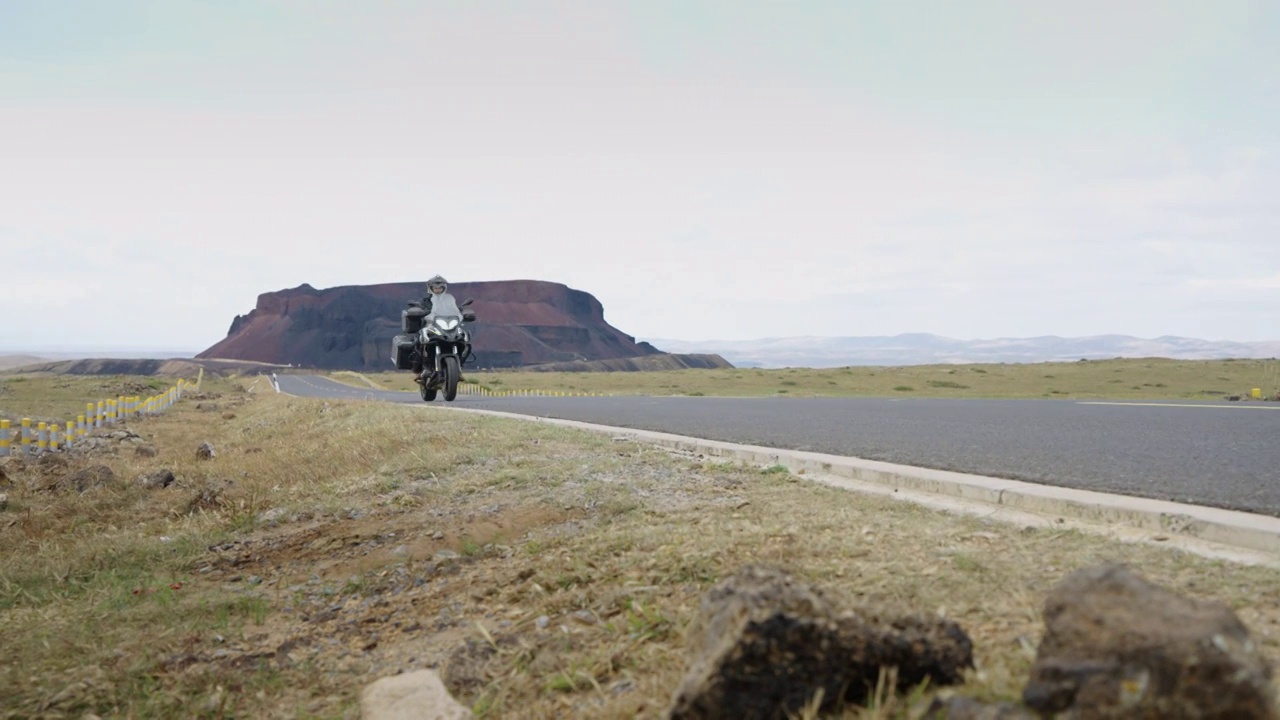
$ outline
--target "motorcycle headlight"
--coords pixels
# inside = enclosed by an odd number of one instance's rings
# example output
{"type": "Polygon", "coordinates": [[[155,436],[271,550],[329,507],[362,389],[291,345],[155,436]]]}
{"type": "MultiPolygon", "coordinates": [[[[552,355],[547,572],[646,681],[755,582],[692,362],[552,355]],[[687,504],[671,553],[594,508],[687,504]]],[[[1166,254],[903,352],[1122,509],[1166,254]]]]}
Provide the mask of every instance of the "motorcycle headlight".
{"type": "Polygon", "coordinates": [[[459,325],[459,321],[455,319],[443,319],[436,322],[442,329],[447,330],[451,330],[455,329],[459,325]]]}

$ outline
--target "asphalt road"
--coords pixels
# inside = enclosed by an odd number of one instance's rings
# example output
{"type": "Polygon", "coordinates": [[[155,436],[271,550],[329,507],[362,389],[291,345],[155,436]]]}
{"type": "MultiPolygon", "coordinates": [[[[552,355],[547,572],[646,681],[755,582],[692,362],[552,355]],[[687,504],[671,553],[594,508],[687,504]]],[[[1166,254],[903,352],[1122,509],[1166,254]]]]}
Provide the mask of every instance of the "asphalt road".
{"type": "MultiPolygon", "coordinates": [[[[500,398],[460,395],[453,405],[657,431],[745,444],[812,451],[888,462],[1247,511],[1280,517],[1280,403],[1094,403],[1063,400],[969,400],[870,398],[791,398],[621,397],[500,398]]],[[[426,405],[415,393],[365,391],[316,376],[278,376],[281,391],[301,396],[363,398],[426,405]]]]}

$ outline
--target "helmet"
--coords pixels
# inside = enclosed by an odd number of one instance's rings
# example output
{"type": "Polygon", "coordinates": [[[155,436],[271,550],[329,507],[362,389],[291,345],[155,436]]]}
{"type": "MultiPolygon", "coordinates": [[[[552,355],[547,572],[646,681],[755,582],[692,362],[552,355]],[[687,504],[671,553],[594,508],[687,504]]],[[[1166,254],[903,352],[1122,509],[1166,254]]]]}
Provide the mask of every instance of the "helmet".
{"type": "Polygon", "coordinates": [[[447,281],[441,275],[436,275],[427,282],[427,289],[429,294],[434,292],[435,288],[439,287],[442,292],[447,290],[447,281]]]}

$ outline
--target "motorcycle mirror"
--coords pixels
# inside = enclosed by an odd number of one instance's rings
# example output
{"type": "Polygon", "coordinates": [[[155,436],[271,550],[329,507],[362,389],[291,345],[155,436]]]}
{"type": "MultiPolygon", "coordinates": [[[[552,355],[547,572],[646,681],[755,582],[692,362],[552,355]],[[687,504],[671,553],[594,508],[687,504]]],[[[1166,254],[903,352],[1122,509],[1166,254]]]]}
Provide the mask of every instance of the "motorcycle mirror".
{"type": "Polygon", "coordinates": [[[416,301],[411,301],[407,302],[407,307],[420,307],[420,303],[416,301]]]}
{"type": "Polygon", "coordinates": [[[470,306],[474,301],[475,300],[470,298],[466,300],[459,306],[464,308],[470,306]]]}

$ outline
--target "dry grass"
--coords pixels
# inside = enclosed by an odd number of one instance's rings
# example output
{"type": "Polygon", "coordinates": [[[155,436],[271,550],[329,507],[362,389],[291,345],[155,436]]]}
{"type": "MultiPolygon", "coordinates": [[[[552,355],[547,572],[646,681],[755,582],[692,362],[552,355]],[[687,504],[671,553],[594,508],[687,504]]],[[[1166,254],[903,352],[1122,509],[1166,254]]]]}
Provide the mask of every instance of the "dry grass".
{"type": "MultiPolygon", "coordinates": [[[[1280,361],[1266,360],[1183,361],[1160,359],[1123,359],[1115,360],[1060,363],[940,365],[889,367],[864,366],[829,369],[738,369],[600,373],[466,372],[467,380],[496,391],[507,390],[567,391],[649,395],[761,396],[885,396],[975,398],[1166,399],[1217,400],[1229,395],[1247,395],[1255,386],[1271,397],[1280,390],[1280,361]]],[[[372,374],[370,378],[389,389],[414,390],[409,372],[372,374]]]]}
{"type": "MultiPolygon", "coordinates": [[[[1179,591],[1231,603],[1273,660],[1280,657],[1280,571],[1231,565],[1156,547],[1122,544],[1069,531],[1034,530],[939,514],[903,503],[833,490],[782,471],[700,463],[641,444],[544,425],[427,408],[234,392],[229,386],[215,411],[195,411],[193,402],[131,427],[161,450],[157,458],[119,455],[79,459],[72,467],[102,463],[123,481],[81,494],[38,492],[27,484],[44,476],[38,467],[11,474],[10,506],[0,513],[0,636],[2,717],[108,716],[141,717],[352,717],[361,686],[399,670],[443,666],[459,697],[482,717],[563,718],[659,718],[684,669],[682,633],[705,589],[747,562],[772,562],[854,599],[956,618],[974,639],[978,666],[960,692],[983,698],[1017,699],[1040,632],[1040,602],[1053,584],[1073,569],[1109,559],[1134,564],[1146,577],[1179,591]],[[179,481],[165,490],[144,490],[132,478],[161,467],[173,469],[179,481]],[[207,439],[218,449],[212,461],[196,461],[193,449],[207,439]]],[[[846,717],[902,717],[910,700],[880,694],[870,707],[850,710],[846,717]]]]}
{"type": "Polygon", "coordinates": [[[114,375],[108,376],[87,376],[57,375],[41,373],[19,374],[0,373],[0,418],[9,419],[15,424],[25,417],[37,422],[61,422],[74,421],[78,414],[85,413],[87,403],[115,399],[120,396],[140,396],[144,398],[164,392],[174,384],[176,378],[114,375]]]}

